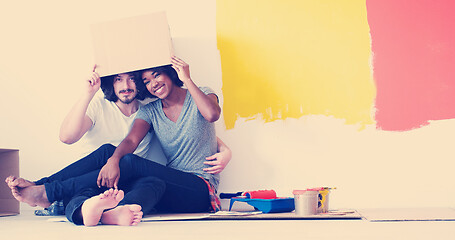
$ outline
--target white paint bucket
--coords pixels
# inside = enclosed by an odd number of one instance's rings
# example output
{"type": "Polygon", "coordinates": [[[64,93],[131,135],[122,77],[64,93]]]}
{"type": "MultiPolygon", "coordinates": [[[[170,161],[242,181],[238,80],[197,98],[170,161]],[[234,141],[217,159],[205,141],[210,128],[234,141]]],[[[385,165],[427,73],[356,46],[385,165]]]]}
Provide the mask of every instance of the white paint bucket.
{"type": "Polygon", "coordinates": [[[294,194],[295,212],[296,214],[301,216],[316,215],[317,213],[318,207],[319,191],[310,189],[311,190],[294,190],[293,193],[294,194]]]}

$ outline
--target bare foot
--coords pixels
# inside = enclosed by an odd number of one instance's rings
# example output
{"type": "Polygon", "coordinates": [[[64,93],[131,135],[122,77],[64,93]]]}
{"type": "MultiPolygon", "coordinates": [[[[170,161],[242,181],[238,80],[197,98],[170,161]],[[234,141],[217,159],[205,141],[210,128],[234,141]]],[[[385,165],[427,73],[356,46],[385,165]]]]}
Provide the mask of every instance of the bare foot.
{"type": "Polygon", "coordinates": [[[28,187],[22,188],[13,187],[11,190],[12,194],[18,201],[26,203],[33,207],[38,206],[40,206],[44,208],[48,207],[52,204],[48,201],[44,185],[41,185],[37,186],[33,185],[28,187]]]}
{"type": "Polygon", "coordinates": [[[119,202],[123,199],[125,193],[121,190],[114,189],[110,189],[106,191],[85,201],[82,206],[81,209],[83,220],[85,226],[94,226],[98,224],[104,211],[104,210],[113,208],[117,206],[119,202]]]}
{"type": "Polygon", "coordinates": [[[104,224],[110,225],[133,226],[137,225],[141,220],[143,215],[143,213],[141,210],[141,206],[136,204],[129,204],[131,205],[126,205],[118,206],[115,208],[107,211],[102,214],[101,221],[104,224]]]}
{"type": "Polygon", "coordinates": [[[30,181],[23,178],[18,178],[15,176],[10,176],[6,178],[5,181],[7,184],[11,189],[16,188],[25,188],[30,186],[34,186],[35,184],[35,183],[30,181]]]}

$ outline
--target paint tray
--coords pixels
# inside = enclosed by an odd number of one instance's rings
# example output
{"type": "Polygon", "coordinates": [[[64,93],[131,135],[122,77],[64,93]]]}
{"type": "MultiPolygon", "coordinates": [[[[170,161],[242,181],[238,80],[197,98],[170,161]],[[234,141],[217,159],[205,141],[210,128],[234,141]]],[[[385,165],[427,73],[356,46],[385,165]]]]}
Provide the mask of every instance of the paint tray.
{"type": "Polygon", "coordinates": [[[240,198],[234,197],[236,198],[231,198],[230,203],[229,211],[231,210],[232,206],[235,201],[245,202],[250,205],[254,207],[255,209],[260,211],[264,213],[271,213],[290,212],[294,210],[295,208],[294,202],[294,198],[286,198],[264,199],[256,199],[244,198],[240,198]]]}

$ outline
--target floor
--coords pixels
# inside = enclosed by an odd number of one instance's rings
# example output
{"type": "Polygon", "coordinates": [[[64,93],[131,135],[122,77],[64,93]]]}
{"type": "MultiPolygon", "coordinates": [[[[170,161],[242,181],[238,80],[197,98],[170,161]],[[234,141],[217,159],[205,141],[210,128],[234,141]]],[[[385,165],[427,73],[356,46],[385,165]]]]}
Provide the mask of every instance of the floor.
{"type": "Polygon", "coordinates": [[[68,222],[54,222],[47,220],[51,217],[38,217],[33,215],[33,208],[23,206],[20,215],[7,217],[0,217],[0,233],[1,239],[62,239],[66,240],[75,239],[185,239],[255,239],[278,239],[284,237],[292,237],[298,239],[392,239],[455,239],[455,221],[416,221],[372,222],[365,220],[284,220],[278,221],[274,220],[222,221],[166,221],[144,222],[134,227],[102,226],[90,227],[76,226],[68,222]]]}

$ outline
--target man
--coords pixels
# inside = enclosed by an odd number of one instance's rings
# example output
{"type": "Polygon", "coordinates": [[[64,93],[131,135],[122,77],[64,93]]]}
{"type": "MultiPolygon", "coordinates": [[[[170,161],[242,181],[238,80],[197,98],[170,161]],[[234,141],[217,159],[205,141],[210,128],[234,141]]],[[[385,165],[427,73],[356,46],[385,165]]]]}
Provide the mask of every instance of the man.
{"type": "MultiPolygon", "coordinates": [[[[75,104],[62,123],[60,131],[60,140],[67,144],[72,144],[78,141],[83,137],[86,142],[88,153],[106,143],[110,143],[116,147],[123,140],[128,133],[132,125],[138,110],[143,104],[139,101],[145,99],[146,89],[138,89],[136,82],[143,80],[134,72],[124,73],[108,77],[101,79],[94,66],[91,76],[87,80],[84,93],[79,101],[75,104]],[[100,87],[104,93],[105,98],[98,97],[96,94],[100,87]]],[[[207,158],[206,164],[213,166],[205,169],[206,172],[214,174],[221,172],[229,162],[231,157],[231,151],[219,138],[217,139],[219,152],[207,158]]],[[[46,177],[34,182],[13,176],[10,176],[5,180],[16,198],[21,202],[20,191],[32,185],[42,185],[50,180],[46,177]]],[[[163,156],[161,148],[157,147],[157,141],[151,144],[152,136],[149,132],[134,153],[142,157],[153,160],[152,156],[163,156]]]]}
{"type": "MultiPolygon", "coordinates": [[[[96,65],[92,74],[87,82],[84,93],[65,118],[60,129],[60,140],[67,144],[72,144],[78,141],[84,136],[85,155],[93,151],[105,143],[110,143],[116,146],[120,143],[127,134],[134,120],[136,113],[142,104],[137,100],[143,100],[146,94],[137,89],[135,82],[138,77],[135,72],[119,74],[115,76],[105,77],[101,80],[99,76],[95,71],[96,65]],[[104,93],[104,99],[95,93],[101,88],[104,93]]],[[[145,157],[149,155],[149,144],[153,136],[149,133],[135,154],[145,157]]]]}

